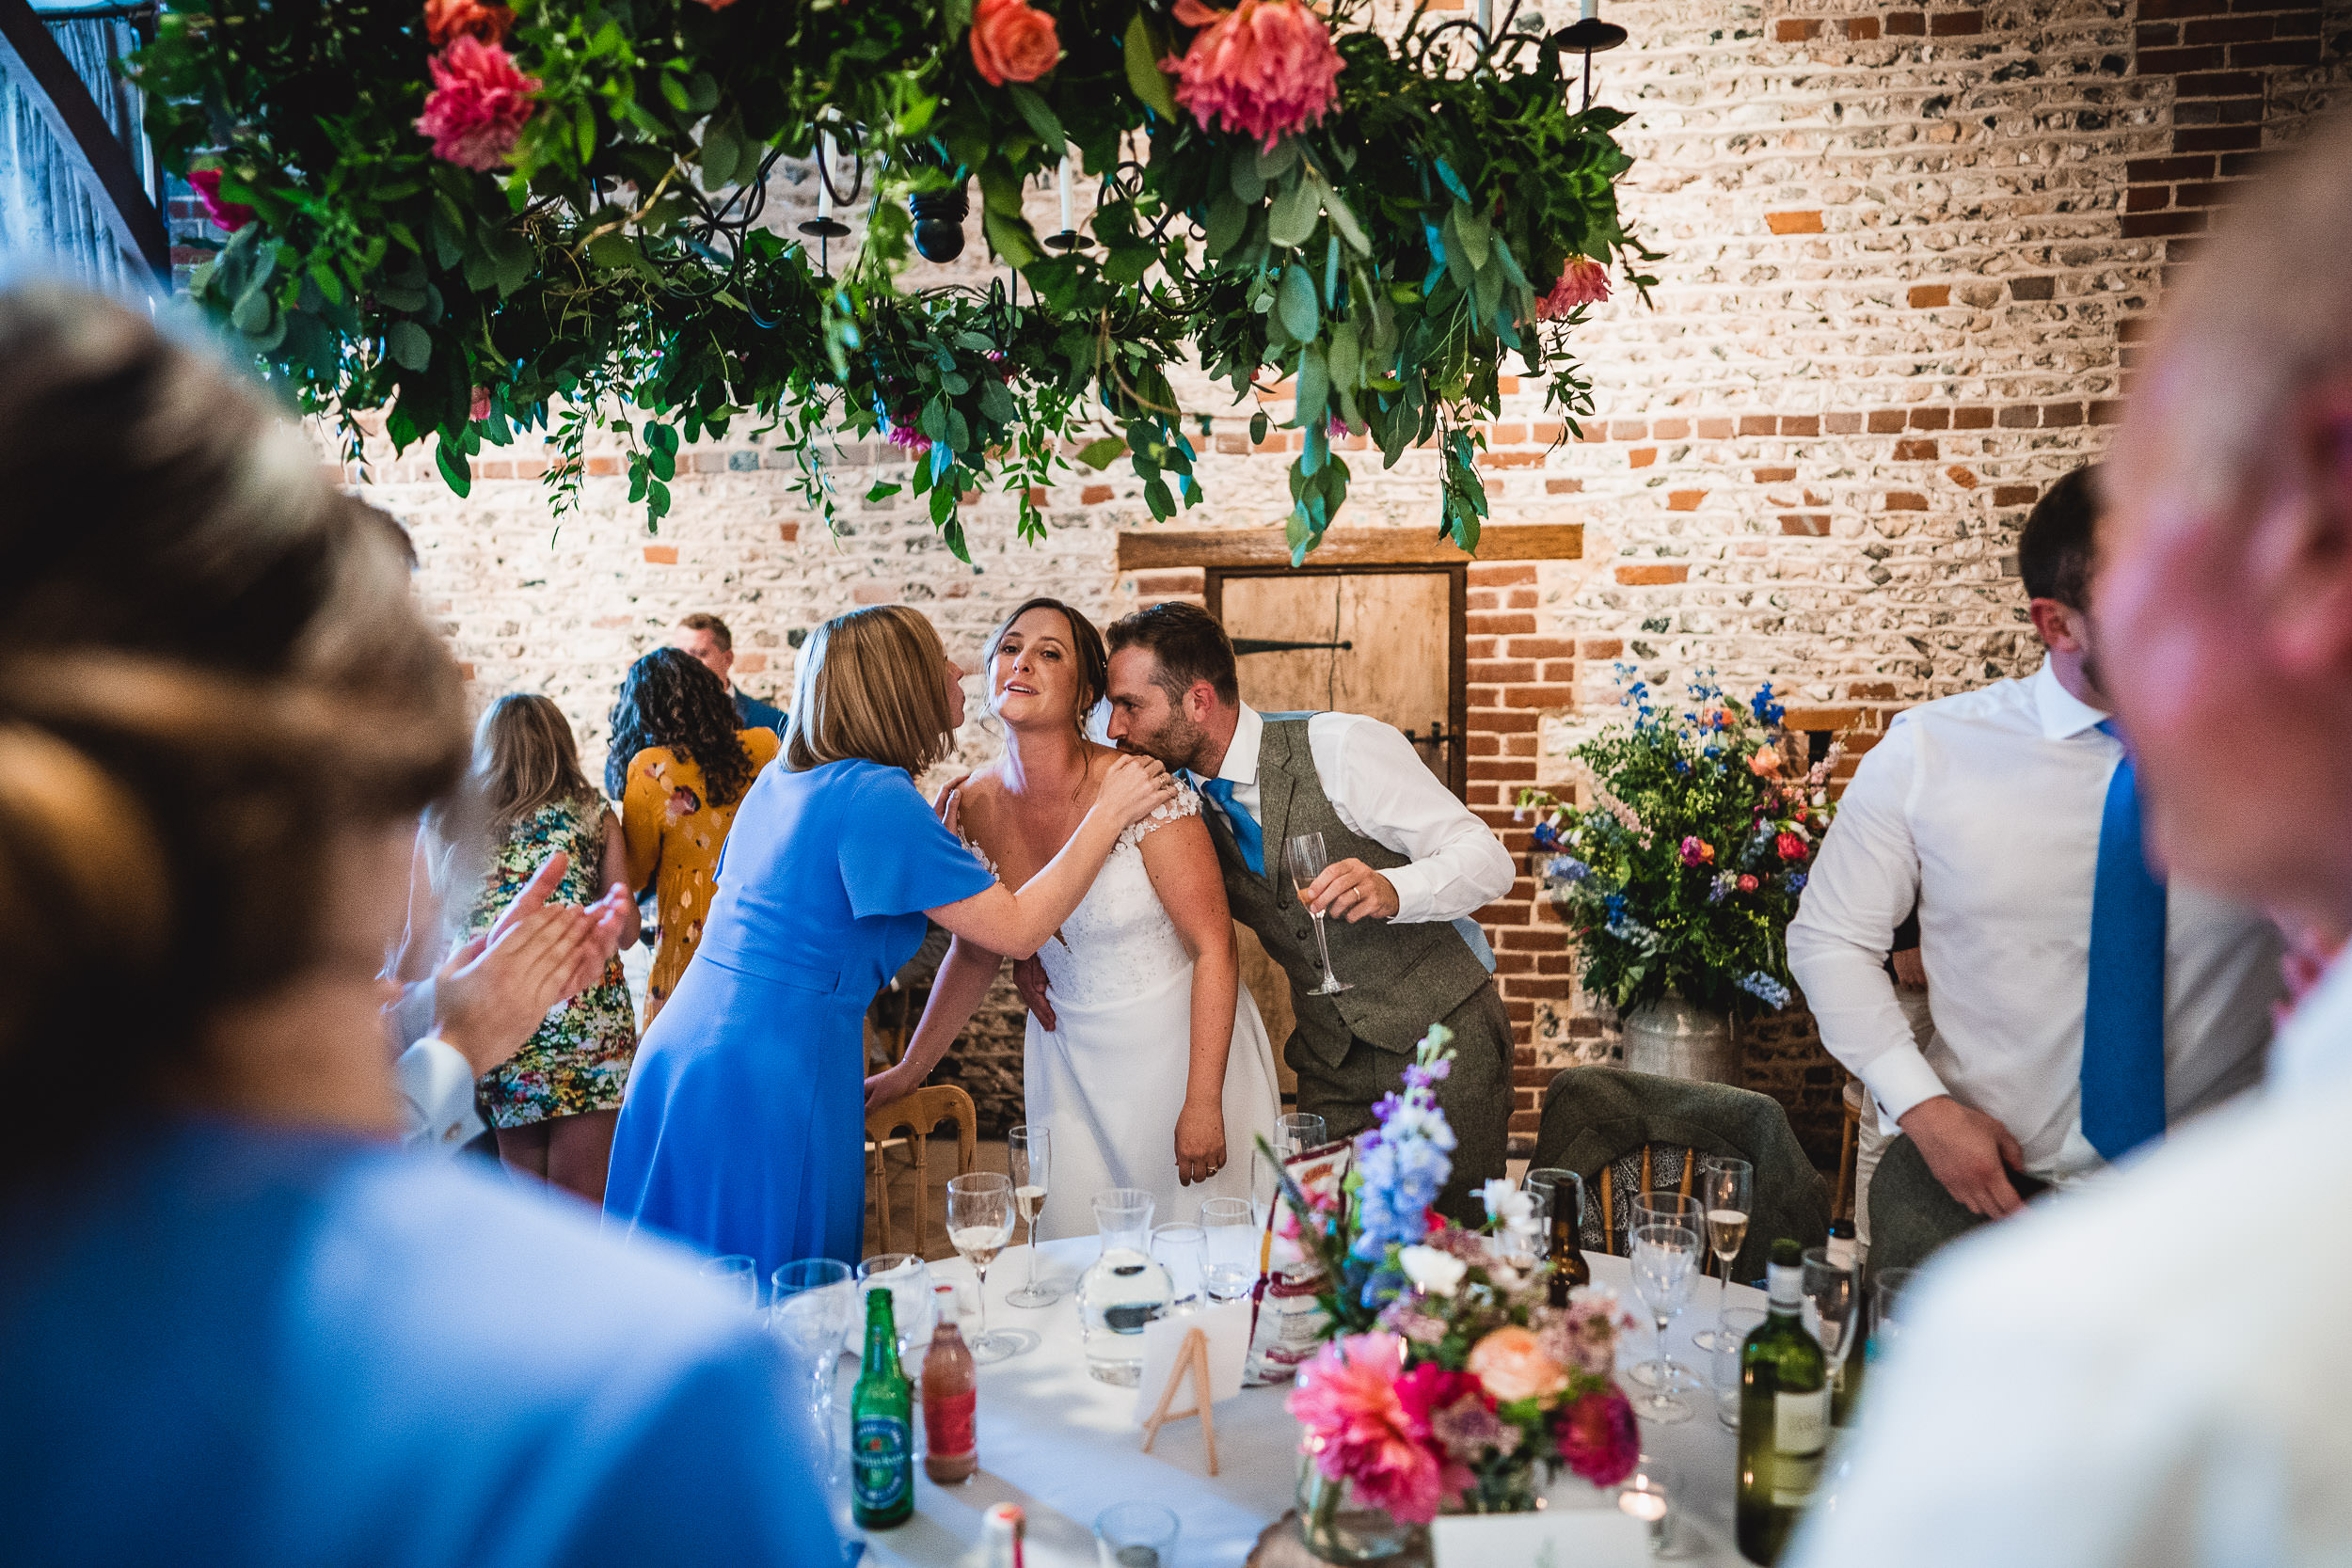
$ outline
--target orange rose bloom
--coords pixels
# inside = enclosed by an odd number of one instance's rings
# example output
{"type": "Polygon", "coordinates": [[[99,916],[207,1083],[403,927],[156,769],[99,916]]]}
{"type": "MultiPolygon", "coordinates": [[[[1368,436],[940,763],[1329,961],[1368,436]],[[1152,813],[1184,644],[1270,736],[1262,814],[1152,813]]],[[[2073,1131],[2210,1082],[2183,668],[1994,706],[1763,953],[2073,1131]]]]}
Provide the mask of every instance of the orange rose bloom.
{"type": "Polygon", "coordinates": [[[1506,1325],[1491,1332],[1470,1350],[1465,1367],[1499,1403],[1532,1399],[1550,1402],[1567,1386],[1569,1377],[1561,1365],[1544,1353],[1534,1333],[1524,1327],[1506,1325]]]}
{"type": "Polygon", "coordinates": [[[1755,753],[1749,760],[1749,766],[1755,774],[1761,777],[1776,774],[1782,767],[1783,760],[1776,749],[1767,746],[1755,753]]]}
{"type": "Polygon", "coordinates": [[[971,49],[977,71],[993,86],[1033,82],[1053,70],[1058,61],[1060,51],[1055,18],[1021,0],[978,0],[971,28],[971,49]]]}
{"type": "Polygon", "coordinates": [[[425,0],[423,10],[429,40],[437,50],[460,36],[470,36],[493,44],[506,39],[515,20],[513,11],[503,4],[485,4],[479,0],[425,0]]]}

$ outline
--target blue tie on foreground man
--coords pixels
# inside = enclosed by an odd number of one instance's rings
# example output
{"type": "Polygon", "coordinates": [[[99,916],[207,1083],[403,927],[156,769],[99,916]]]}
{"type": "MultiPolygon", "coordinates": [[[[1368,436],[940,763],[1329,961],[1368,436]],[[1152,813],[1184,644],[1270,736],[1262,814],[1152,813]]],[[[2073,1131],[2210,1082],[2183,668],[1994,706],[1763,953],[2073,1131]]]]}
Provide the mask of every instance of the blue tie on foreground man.
{"type": "MultiPolygon", "coordinates": [[[[2074,1568],[2333,1564],[2352,1560],[2352,1253],[2334,1235],[2339,1196],[2352,1184],[2352,967],[2340,961],[2280,1033],[2265,1090],[2170,1137],[2122,1171],[1952,1248],[1923,1281],[1896,1353],[1873,1371],[1851,1463],[1793,1554],[1807,1568],[2074,1568]]],[[[2173,293],[2106,468],[2108,499],[2092,595],[2106,688],[2131,737],[2152,849],[2172,872],[2268,909],[2308,944],[2332,950],[2352,928],[2352,122],[2339,114],[2223,218],[2173,293]]]]}
{"type": "Polygon", "coordinates": [[[78,294],[24,290],[0,301],[0,1089],[17,1113],[0,1148],[0,1559],[12,1568],[357,1564],[793,1564],[827,1561],[835,1547],[813,1432],[775,1342],[669,1251],[606,1241],[580,1206],[519,1192],[474,1164],[402,1153],[402,1108],[384,1033],[384,953],[404,926],[416,816],[463,777],[468,728],[456,667],[414,607],[393,523],[318,479],[316,451],[240,383],[161,338],[145,317],[78,294]]]}

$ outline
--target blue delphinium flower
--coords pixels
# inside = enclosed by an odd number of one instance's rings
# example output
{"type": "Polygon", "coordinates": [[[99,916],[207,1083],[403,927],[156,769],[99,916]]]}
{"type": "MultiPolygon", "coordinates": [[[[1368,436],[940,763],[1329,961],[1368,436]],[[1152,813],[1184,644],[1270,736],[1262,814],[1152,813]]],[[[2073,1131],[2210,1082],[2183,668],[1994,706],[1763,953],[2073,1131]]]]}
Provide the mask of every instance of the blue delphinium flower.
{"type": "Polygon", "coordinates": [[[1806,886],[1808,879],[1807,874],[1803,872],[1793,872],[1788,875],[1787,886],[1791,893],[1800,892],[1806,886]]]}
{"type": "Polygon", "coordinates": [[[1761,686],[1751,701],[1751,710],[1758,721],[1769,726],[1777,725],[1785,715],[1785,706],[1774,700],[1773,687],[1768,682],[1761,686]]]}
{"type": "Polygon", "coordinates": [[[1776,1009],[1787,1006],[1792,996],[1788,988],[1760,972],[1753,972],[1736,981],[1738,986],[1776,1009]]]}
{"type": "Polygon", "coordinates": [[[1553,856],[1546,863],[1546,876],[1558,880],[1572,883],[1585,880],[1592,875],[1591,868],[1587,863],[1571,856],[1553,856]]]}
{"type": "MultiPolygon", "coordinates": [[[[1451,1030],[1434,1024],[1404,1074],[1404,1092],[1387,1095],[1373,1107],[1377,1126],[1356,1140],[1356,1169],[1359,1184],[1355,1214],[1358,1233],[1351,1248],[1354,1257],[1372,1261],[1385,1260],[1389,1246],[1416,1244],[1428,1233],[1427,1211],[1452,1173],[1450,1156],[1457,1141],[1436,1100],[1435,1085],[1449,1076],[1451,1030]]],[[[1377,1273],[1364,1285],[1364,1305],[1373,1306],[1382,1278],[1377,1273]]]]}
{"type": "Polygon", "coordinates": [[[1531,836],[1534,846],[1538,848],[1550,848],[1558,843],[1558,833],[1550,820],[1547,818],[1537,822],[1532,831],[1531,836]]]}

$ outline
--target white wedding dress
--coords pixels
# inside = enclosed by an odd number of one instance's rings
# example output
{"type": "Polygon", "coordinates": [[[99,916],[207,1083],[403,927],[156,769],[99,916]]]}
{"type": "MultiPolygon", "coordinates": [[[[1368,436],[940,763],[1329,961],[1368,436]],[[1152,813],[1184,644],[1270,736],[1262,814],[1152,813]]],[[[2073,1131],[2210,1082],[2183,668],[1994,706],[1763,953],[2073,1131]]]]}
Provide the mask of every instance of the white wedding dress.
{"type": "Polygon", "coordinates": [[[1112,1186],[1141,1188],[1154,1196],[1153,1224],[1198,1221],[1201,1200],[1216,1196],[1248,1197],[1249,1153],[1261,1134],[1271,1138],[1279,1108],[1272,1048],[1248,988],[1238,987],[1223,1093],[1226,1164],[1216,1176],[1185,1187],[1179,1182],[1173,1140],[1189,1074],[1192,962],[1147,873],[1139,841],[1165,821],[1199,813],[1199,796],[1180,782],[1178,798],[1125,832],[1075,911],[1041,951],[1057,1027],[1048,1032],[1030,1015],[1024,1046],[1027,1125],[1050,1130],[1049,1193],[1037,1226],[1041,1240],[1092,1234],[1094,1195],[1112,1186]]]}

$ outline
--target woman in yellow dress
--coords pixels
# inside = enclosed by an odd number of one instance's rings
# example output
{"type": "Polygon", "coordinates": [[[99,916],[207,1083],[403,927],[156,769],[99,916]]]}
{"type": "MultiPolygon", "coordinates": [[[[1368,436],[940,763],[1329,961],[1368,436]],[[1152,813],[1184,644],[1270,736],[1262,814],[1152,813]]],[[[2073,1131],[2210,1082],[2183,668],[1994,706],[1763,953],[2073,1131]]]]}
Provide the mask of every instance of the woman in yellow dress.
{"type": "Polygon", "coordinates": [[[613,708],[606,774],[607,791],[621,803],[628,886],[642,895],[651,882],[657,896],[658,942],[643,1016],[650,1025],[699,944],[712,893],[715,869],[737,807],[755,777],[777,754],[779,736],[770,729],[741,729],[725,684],[690,655],[673,647],[646,654],[629,668],[613,708]]]}

